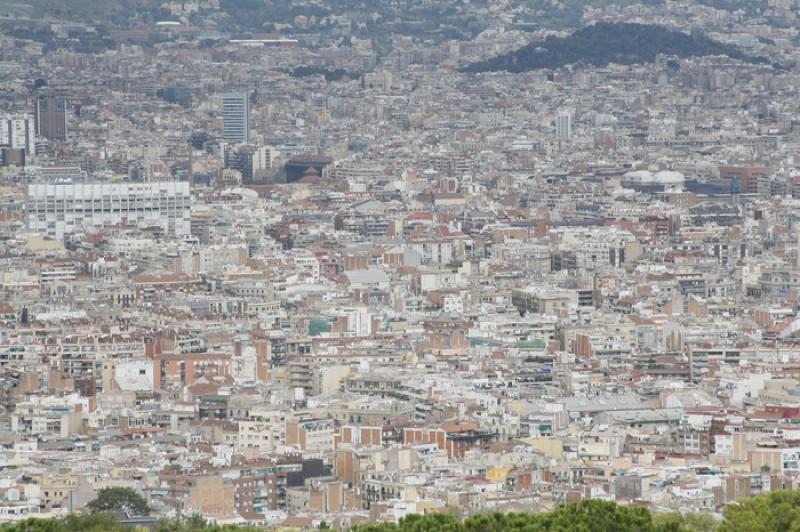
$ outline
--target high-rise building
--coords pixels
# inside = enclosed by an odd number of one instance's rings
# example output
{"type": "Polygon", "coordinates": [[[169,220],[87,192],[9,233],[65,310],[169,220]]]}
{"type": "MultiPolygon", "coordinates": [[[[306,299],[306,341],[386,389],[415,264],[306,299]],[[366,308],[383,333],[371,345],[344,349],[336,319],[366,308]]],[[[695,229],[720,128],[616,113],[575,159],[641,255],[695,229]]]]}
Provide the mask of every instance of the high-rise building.
{"type": "Polygon", "coordinates": [[[249,143],[249,98],[248,93],[230,93],[223,95],[223,137],[225,141],[240,143],[249,143]]]}
{"type": "Polygon", "coordinates": [[[35,155],[36,139],[34,122],[33,118],[28,115],[7,115],[0,118],[0,146],[6,147],[15,150],[25,150],[26,159],[30,159],[35,155]]]}
{"type": "Polygon", "coordinates": [[[191,205],[190,186],[188,182],[169,182],[125,183],[39,183],[28,185],[26,207],[27,226],[29,230],[62,240],[66,235],[124,224],[129,225],[160,227],[166,235],[180,237],[190,234],[191,216],[191,205]]]}
{"type": "Polygon", "coordinates": [[[556,140],[562,141],[565,140],[569,140],[572,136],[572,111],[568,109],[564,109],[559,112],[556,119],[556,140]]]}
{"type": "Polygon", "coordinates": [[[50,96],[42,96],[37,99],[35,114],[36,133],[39,137],[46,138],[50,140],[58,140],[63,141],[67,139],[67,101],[50,96]]]}

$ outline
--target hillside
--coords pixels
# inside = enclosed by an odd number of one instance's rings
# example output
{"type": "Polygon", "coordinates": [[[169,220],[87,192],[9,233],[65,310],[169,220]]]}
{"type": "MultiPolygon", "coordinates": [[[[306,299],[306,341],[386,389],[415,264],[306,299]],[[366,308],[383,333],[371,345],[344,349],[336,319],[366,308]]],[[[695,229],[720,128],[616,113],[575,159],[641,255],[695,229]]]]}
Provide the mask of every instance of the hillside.
{"type": "Polygon", "coordinates": [[[117,26],[127,26],[131,19],[144,17],[158,13],[160,2],[156,0],[121,0],[109,1],[83,0],[17,0],[5,8],[11,16],[22,20],[31,19],[59,20],[92,24],[109,24],[117,26]]]}
{"type": "Polygon", "coordinates": [[[665,54],[686,57],[721,55],[750,62],[766,62],[761,58],[750,57],[737,48],[720,43],[700,34],[688,34],[669,30],[660,26],[631,23],[599,23],[579,30],[565,38],[549,37],[543,41],[531,43],[515,51],[467,66],[463,71],[472,72],[501,71],[520,72],[545,68],[557,68],[572,64],[585,64],[604,66],[612,63],[623,64],[633,64],[653,62],[658,54],[665,54]]]}
{"type": "MultiPolygon", "coordinates": [[[[467,5],[449,4],[430,6],[423,3],[400,7],[392,0],[317,0],[301,2],[294,0],[219,0],[219,9],[203,9],[188,18],[191,23],[200,27],[208,27],[231,32],[275,32],[277,26],[293,25],[297,16],[310,19],[302,28],[292,27],[292,31],[325,33],[337,27],[330,17],[346,16],[359,23],[359,28],[374,29],[376,34],[393,33],[418,36],[434,40],[447,38],[468,39],[485,29],[486,24],[476,12],[477,6],[484,5],[487,0],[474,0],[467,5]]],[[[67,21],[114,28],[125,28],[173,18],[162,0],[116,0],[112,1],[82,0],[16,0],[6,8],[8,22],[38,22],[67,21]]]]}
{"type": "MultiPolygon", "coordinates": [[[[204,7],[195,13],[182,15],[184,22],[197,28],[243,36],[254,33],[279,33],[289,35],[319,35],[321,46],[337,46],[353,37],[372,40],[374,49],[382,56],[390,51],[395,36],[407,37],[423,42],[438,43],[448,40],[470,40],[491,25],[483,16],[488,0],[474,0],[465,4],[437,0],[434,4],[420,2],[400,3],[393,0],[219,0],[218,9],[203,3],[204,7]],[[352,24],[343,26],[340,17],[346,17],[352,24]]],[[[54,40],[47,26],[53,22],[66,22],[87,24],[107,32],[118,29],[151,27],[158,20],[176,20],[179,15],[162,6],[168,4],[160,0],[15,0],[7,7],[5,16],[0,16],[0,32],[21,40],[30,39],[47,44],[54,40]]],[[[71,43],[58,43],[51,46],[71,47],[71,43]]],[[[88,49],[102,48],[93,44],[88,49]]]]}

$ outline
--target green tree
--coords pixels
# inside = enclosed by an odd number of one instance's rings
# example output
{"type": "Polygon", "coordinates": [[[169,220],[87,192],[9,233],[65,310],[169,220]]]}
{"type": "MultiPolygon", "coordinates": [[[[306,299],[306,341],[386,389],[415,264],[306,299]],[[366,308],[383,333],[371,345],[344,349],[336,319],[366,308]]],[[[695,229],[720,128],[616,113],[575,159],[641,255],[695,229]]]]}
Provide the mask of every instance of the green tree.
{"type": "Polygon", "coordinates": [[[677,514],[655,520],[647,508],[622,506],[613,502],[594,500],[587,500],[560,507],[549,513],[499,513],[473,515],[462,521],[450,514],[412,515],[402,518],[398,524],[388,523],[355,527],[357,532],[496,532],[691,532],[711,529],[702,527],[705,519],[684,518],[677,514]],[[698,528],[692,527],[697,522],[698,528]]]}
{"type": "Polygon", "coordinates": [[[462,532],[465,530],[463,522],[457,518],[447,513],[435,513],[424,516],[417,514],[412,514],[402,518],[397,524],[393,523],[385,523],[359,526],[353,529],[359,532],[392,532],[396,531],[405,532],[462,532]]]}
{"type": "Polygon", "coordinates": [[[800,492],[792,491],[775,491],[777,492],[764,493],[749,499],[744,499],[728,505],[723,510],[723,522],[719,528],[719,532],[779,532],[800,531],[800,492]]]}
{"type": "Polygon", "coordinates": [[[207,528],[207,520],[197,513],[190,516],[179,515],[175,517],[165,517],[159,518],[154,527],[154,532],[188,532],[204,530],[207,528]]]}
{"type": "Polygon", "coordinates": [[[87,508],[93,512],[114,512],[121,511],[136,515],[144,516],[149,515],[150,509],[145,499],[132,488],[122,487],[102,488],[95,499],[87,504],[87,508]]]}
{"type": "Polygon", "coordinates": [[[672,530],[676,531],[681,530],[688,532],[715,532],[719,527],[720,523],[709,514],[697,513],[689,513],[668,512],[664,513],[658,513],[653,515],[653,520],[658,530],[668,531],[672,530]]]}
{"type": "Polygon", "coordinates": [[[264,529],[258,527],[247,525],[237,525],[231,524],[221,525],[213,523],[209,523],[204,517],[198,514],[194,514],[190,516],[180,515],[173,517],[161,517],[156,523],[153,532],[263,532],[264,529]]]}
{"type": "Polygon", "coordinates": [[[467,532],[503,532],[507,530],[514,531],[538,532],[547,530],[545,522],[545,514],[521,513],[504,513],[496,512],[492,514],[484,514],[474,515],[467,518],[464,523],[467,532]]]}
{"type": "Polygon", "coordinates": [[[66,532],[62,522],[58,520],[52,519],[29,518],[16,523],[4,525],[0,528],[3,532],[66,532]]]}
{"type": "Polygon", "coordinates": [[[589,531],[601,531],[614,530],[618,532],[641,532],[654,530],[652,516],[646,508],[620,506],[613,502],[597,500],[584,500],[577,503],[560,507],[546,515],[547,529],[562,531],[572,530],[589,531]]]}
{"type": "Polygon", "coordinates": [[[128,528],[120,525],[112,514],[108,513],[93,513],[89,514],[70,514],[62,520],[65,532],[130,532],[128,528]]]}
{"type": "Polygon", "coordinates": [[[377,524],[361,525],[353,528],[353,532],[395,532],[400,530],[398,525],[395,523],[380,523],[382,524],[377,524]]]}
{"type": "Polygon", "coordinates": [[[0,531],[5,532],[130,532],[127,528],[119,524],[112,514],[102,513],[94,513],[90,514],[71,514],[64,518],[43,519],[37,518],[31,518],[12,524],[8,524],[0,527],[0,531]]]}

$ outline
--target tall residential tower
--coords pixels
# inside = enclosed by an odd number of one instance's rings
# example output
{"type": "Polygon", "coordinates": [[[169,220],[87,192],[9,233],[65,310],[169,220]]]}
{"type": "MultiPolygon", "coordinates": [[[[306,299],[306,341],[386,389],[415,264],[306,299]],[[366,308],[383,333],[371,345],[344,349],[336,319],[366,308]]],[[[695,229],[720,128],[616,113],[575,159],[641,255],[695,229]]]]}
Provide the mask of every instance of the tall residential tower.
{"type": "Polygon", "coordinates": [[[249,97],[247,93],[242,92],[240,93],[230,93],[223,95],[223,137],[225,141],[237,143],[249,143],[249,97]]]}
{"type": "Polygon", "coordinates": [[[556,120],[556,140],[561,141],[569,140],[572,136],[572,121],[573,113],[571,109],[562,109],[558,114],[556,120]]]}

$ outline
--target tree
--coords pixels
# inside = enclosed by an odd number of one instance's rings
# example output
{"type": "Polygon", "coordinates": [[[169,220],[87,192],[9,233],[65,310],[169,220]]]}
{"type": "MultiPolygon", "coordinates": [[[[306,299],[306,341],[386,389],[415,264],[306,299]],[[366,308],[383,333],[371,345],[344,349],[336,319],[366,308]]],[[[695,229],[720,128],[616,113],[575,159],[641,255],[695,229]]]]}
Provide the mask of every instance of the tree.
{"type": "Polygon", "coordinates": [[[604,532],[612,530],[616,532],[683,532],[683,528],[671,526],[658,528],[654,525],[651,513],[646,508],[632,508],[618,505],[612,502],[593,500],[587,500],[561,507],[549,513],[500,513],[473,515],[462,521],[449,514],[439,513],[425,516],[413,515],[405,516],[397,525],[389,524],[374,525],[358,528],[358,532],[435,532],[538,532],[555,531],[604,532]]]}
{"type": "Polygon", "coordinates": [[[263,530],[257,527],[246,525],[235,525],[231,524],[221,525],[210,523],[202,515],[194,514],[190,516],[180,515],[173,517],[163,517],[157,520],[153,532],[263,532],[263,530]]]}
{"type": "Polygon", "coordinates": [[[800,492],[790,491],[775,491],[777,492],[763,493],[749,499],[744,499],[728,505],[723,510],[723,522],[719,528],[720,532],[759,532],[763,531],[776,532],[786,532],[800,530],[800,492]]]}
{"type": "Polygon", "coordinates": [[[395,532],[401,530],[396,523],[380,523],[382,524],[377,524],[361,525],[353,528],[353,532],[395,532]]]}
{"type": "Polygon", "coordinates": [[[207,520],[197,513],[190,516],[179,515],[171,518],[167,517],[159,518],[154,527],[154,532],[189,532],[197,530],[204,530],[207,526],[207,520]]]}
{"type": "Polygon", "coordinates": [[[665,513],[658,513],[653,515],[653,521],[657,528],[661,530],[684,530],[687,532],[715,532],[719,527],[720,523],[713,518],[710,514],[667,512],[665,513]]]}
{"type": "Polygon", "coordinates": [[[672,514],[656,520],[646,508],[622,506],[613,502],[596,500],[587,500],[560,507],[551,512],[543,513],[506,513],[480,514],[471,516],[462,521],[453,515],[440,513],[423,516],[417,515],[406,516],[397,523],[386,523],[356,527],[356,532],[553,532],[689,532],[712,531],[714,528],[702,528],[709,523],[703,516],[698,519],[684,517],[679,514],[672,514]]]}
{"type": "Polygon", "coordinates": [[[431,532],[435,531],[448,532],[459,532],[464,529],[463,523],[458,519],[451,515],[446,513],[434,513],[425,517],[415,514],[402,518],[400,525],[402,530],[412,532],[431,532]]]}
{"type": "Polygon", "coordinates": [[[521,530],[532,531],[546,530],[544,522],[544,514],[512,513],[504,513],[496,512],[492,514],[481,514],[468,517],[464,523],[466,532],[502,532],[506,530],[521,530]]]}
{"type": "Polygon", "coordinates": [[[704,513],[688,513],[683,515],[683,528],[684,528],[691,532],[715,532],[719,527],[719,523],[712,515],[704,513]]]}
{"type": "Polygon", "coordinates": [[[4,532],[66,532],[62,522],[54,519],[29,518],[16,523],[5,525],[0,528],[4,532]]]}
{"type": "Polygon", "coordinates": [[[51,519],[31,518],[12,524],[8,524],[0,527],[0,531],[5,532],[130,532],[127,528],[119,524],[112,514],[102,513],[94,513],[92,514],[71,514],[62,519],[51,519]]]}
{"type": "Polygon", "coordinates": [[[116,512],[121,511],[133,515],[138,515],[142,516],[149,515],[150,509],[145,499],[132,488],[122,487],[102,488],[95,499],[87,504],[87,508],[93,512],[116,512]]]}
{"type": "Polygon", "coordinates": [[[90,514],[69,514],[63,521],[65,532],[129,532],[129,529],[118,523],[114,515],[107,513],[92,513],[90,514]]]}

